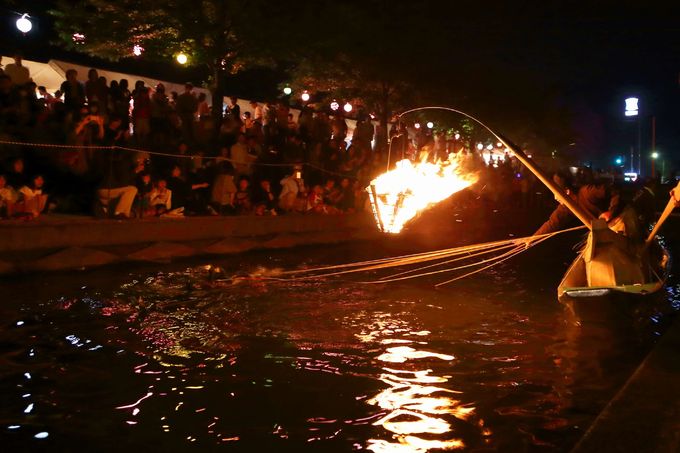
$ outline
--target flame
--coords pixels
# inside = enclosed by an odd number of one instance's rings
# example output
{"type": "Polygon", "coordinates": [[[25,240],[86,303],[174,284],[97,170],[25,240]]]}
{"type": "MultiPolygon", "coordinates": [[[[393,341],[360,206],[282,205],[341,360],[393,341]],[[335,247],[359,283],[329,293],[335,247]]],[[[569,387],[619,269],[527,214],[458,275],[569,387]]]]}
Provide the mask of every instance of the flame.
{"type": "Polygon", "coordinates": [[[396,168],[384,173],[373,180],[367,189],[370,197],[374,216],[379,229],[384,232],[399,233],[407,222],[426,209],[475,183],[478,175],[471,173],[465,173],[461,166],[460,159],[452,153],[447,160],[432,163],[427,161],[427,155],[418,163],[414,164],[408,158],[397,162],[396,168]]]}

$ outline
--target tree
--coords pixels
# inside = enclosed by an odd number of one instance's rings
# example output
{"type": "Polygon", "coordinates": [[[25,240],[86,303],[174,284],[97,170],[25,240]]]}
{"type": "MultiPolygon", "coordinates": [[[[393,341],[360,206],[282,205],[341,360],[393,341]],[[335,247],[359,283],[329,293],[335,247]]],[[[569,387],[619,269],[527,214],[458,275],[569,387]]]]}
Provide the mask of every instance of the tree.
{"type": "Polygon", "coordinates": [[[426,33],[427,25],[420,2],[397,2],[389,3],[382,0],[363,0],[365,1],[325,2],[322,7],[325,12],[324,19],[318,19],[310,33],[315,38],[307,44],[304,54],[292,64],[290,85],[297,91],[307,90],[316,94],[318,100],[327,102],[334,98],[352,101],[377,115],[380,125],[378,136],[378,146],[385,146],[387,126],[394,113],[412,102],[418,77],[414,57],[419,53],[420,41],[411,39],[412,34],[426,33]]]}
{"type": "Polygon", "coordinates": [[[276,47],[260,45],[268,36],[266,30],[259,30],[268,18],[276,17],[277,2],[270,0],[170,0],[166,1],[148,0],[119,0],[112,2],[101,0],[57,0],[56,7],[50,12],[55,18],[55,28],[63,45],[81,52],[115,61],[133,56],[133,47],[141,46],[145,58],[166,59],[172,58],[181,52],[189,56],[189,64],[204,67],[208,70],[214,117],[221,116],[226,75],[240,71],[246,65],[271,63],[271,55],[265,51],[276,47]]]}

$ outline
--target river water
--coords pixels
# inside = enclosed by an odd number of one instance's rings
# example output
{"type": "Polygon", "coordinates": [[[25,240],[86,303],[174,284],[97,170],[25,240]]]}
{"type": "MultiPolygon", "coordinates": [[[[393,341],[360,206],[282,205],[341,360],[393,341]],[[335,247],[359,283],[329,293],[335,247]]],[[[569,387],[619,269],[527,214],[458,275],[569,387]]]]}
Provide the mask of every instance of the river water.
{"type": "Polygon", "coordinates": [[[4,451],[25,451],[43,448],[60,451],[119,451],[129,448],[157,451],[325,451],[422,452],[445,449],[472,451],[568,451],[649,350],[680,301],[675,283],[649,308],[622,313],[621,319],[581,319],[556,301],[555,288],[573,253],[564,243],[542,246],[492,270],[437,290],[430,279],[378,286],[362,284],[356,279],[331,279],[321,282],[271,282],[262,280],[214,278],[207,266],[220,266],[226,275],[336,263],[393,253],[383,242],[299,249],[208,260],[17,278],[2,282],[0,345],[0,437],[4,451]]]}

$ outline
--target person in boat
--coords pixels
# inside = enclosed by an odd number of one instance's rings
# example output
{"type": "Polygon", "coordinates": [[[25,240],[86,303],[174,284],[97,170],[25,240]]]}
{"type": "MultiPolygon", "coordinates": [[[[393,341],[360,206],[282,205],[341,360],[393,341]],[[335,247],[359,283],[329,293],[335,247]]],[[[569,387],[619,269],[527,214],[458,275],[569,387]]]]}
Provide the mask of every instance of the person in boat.
{"type": "MultiPolygon", "coordinates": [[[[577,191],[572,188],[568,177],[560,173],[556,173],[553,177],[553,181],[563,189],[567,195],[573,199],[581,208],[596,218],[604,219],[607,223],[620,214],[621,210],[620,196],[618,190],[611,185],[608,181],[601,179],[592,180],[592,182],[582,185],[577,191]]],[[[571,226],[576,223],[576,218],[565,205],[560,204],[553,212],[548,219],[533,235],[547,234],[571,226]]]]}

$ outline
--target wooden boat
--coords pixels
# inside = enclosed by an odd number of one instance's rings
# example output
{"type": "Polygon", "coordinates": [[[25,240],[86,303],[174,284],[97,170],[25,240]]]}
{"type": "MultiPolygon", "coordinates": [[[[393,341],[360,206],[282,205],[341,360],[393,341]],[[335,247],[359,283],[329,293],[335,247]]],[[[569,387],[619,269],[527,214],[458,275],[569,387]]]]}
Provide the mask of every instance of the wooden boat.
{"type": "Polygon", "coordinates": [[[593,298],[609,296],[626,296],[637,297],[652,294],[662,289],[669,275],[671,266],[671,257],[669,251],[656,240],[645,262],[640,265],[647,271],[643,281],[626,284],[614,285],[589,286],[587,276],[585,250],[582,250],[566,272],[558,287],[558,297],[562,302],[569,298],[576,299],[593,298]]]}

